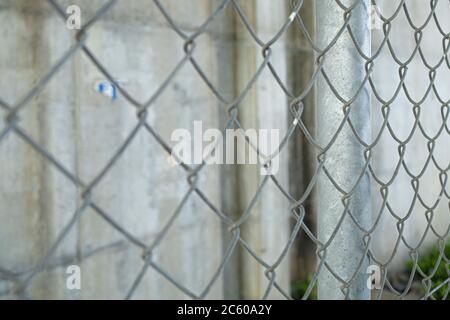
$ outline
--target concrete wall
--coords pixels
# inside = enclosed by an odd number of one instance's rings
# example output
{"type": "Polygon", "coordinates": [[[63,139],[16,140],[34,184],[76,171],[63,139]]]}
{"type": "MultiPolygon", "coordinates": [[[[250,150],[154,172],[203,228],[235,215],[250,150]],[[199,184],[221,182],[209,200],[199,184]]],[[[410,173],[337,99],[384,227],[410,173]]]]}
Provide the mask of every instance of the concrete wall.
{"type": "MultiPolygon", "coordinates": [[[[114,102],[93,90],[96,80],[105,78],[82,53],[78,52],[51,81],[38,98],[34,99],[21,115],[20,125],[40,144],[50,151],[72,172],[85,182],[91,181],[103,168],[136,124],[136,110],[120,95],[114,102]]],[[[33,265],[47,252],[59,232],[81,202],[77,188],[15,135],[9,135],[1,144],[1,241],[0,260],[3,267],[17,272],[33,265]]],[[[148,132],[141,130],[121,158],[93,190],[93,199],[108,215],[142,241],[149,244],[161,230],[188,189],[188,184],[183,170],[170,164],[165,153],[148,132]]],[[[90,30],[87,44],[112,75],[125,82],[125,89],[140,101],[145,101],[151,96],[183,56],[183,41],[176,36],[151,2],[133,1],[120,3],[90,30]]],[[[28,293],[34,298],[121,298],[126,294],[142,266],[141,249],[132,245],[89,207],[64,241],[53,260],[61,264],[63,255],[74,257],[73,263],[81,265],[83,290],[74,294],[65,289],[65,265],[37,276],[28,293]],[[93,250],[97,254],[85,258],[93,250]]],[[[65,28],[65,24],[45,1],[3,1],[0,12],[7,50],[2,50],[1,68],[2,98],[11,104],[15,103],[55,62],[72,43],[74,34],[65,28]]],[[[221,223],[197,196],[192,196],[155,254],[155,261],[193,292],[201,293],[218,266],[222,256],[221,223]]],[[[218,127],[218,101],[187,64],[149,110],[148,122],[168,142],[172,129],[192,126],[193,120],[203,120],[206,126],[218,127]]],[[[151,269],[144,278],[136,293],[136,298],[186,298],[184,294],[151,269]]],[[[219,75],[219,48],[216,35],[206,34],[199,41],[196,56],[207,74],[216,82],[219,75]]],[[[193,8],[188,18],[175,2],[168,3],[167,9],[182,18],[181,26],[188,31],[205,20],[218,2],[203,1],[193,8]]],[[[213,203],[220,203],[219,170],[209,168],[201,174],[199,183],[213,203]]],[[[101,5],[101,1],[79,1],[84,21],[101,5]]],[[[209,293],[208,298],[222,298],[222,282],[220,278],[209,293]]],[[[225,18],[219,18],[216,30],[226,23],[225,18]]]]}
{"type": "MultiPolygon", "coordinates": [[[[95,82],[106,79],[80,50],[71,58],[20,114],[19,126],[34,140],[49,152],[69,171],[87,184],[100,172],[137,124],[136,111],[121,93],[114,101],[94,91],[95,82]]],[[[0,265],[3,271],[23,272],[36,265],[48,251],[83,200],[80,194],[83,190],[72,183],[15,133],[11,132],[0,144],[0,265]]],[[[142,249],[130,243],[89,206],[63,241],[44,272],[37,274],[27,289],[22,291],[20,282],[0,280],[0,293],[7,298],[123,298],[143,266],[142,249]],[[82,291],[66,290],[66,265],[80,264],[82,275],[82,291]]],[[[144,243],[151,244],[169,219],[189,187],[184,170],[168,161],[168,156],[148,131],[140,130],[124,153],[92,191],[92,199],[108,216],[144,243]]],[[[184,55],[182,39],[173,31],[152,1],[121,1],[89,30],[86,44],[99,60],[136,100],[144,102],[154,93],[184,55]]],[[[74,42],[75,32],[67,30],[64,22],[46,1],[21,1],[3,0],[0,5],[4,46],[0,53],[0,97],[12,106],[47,72],[74,42]]],[[[208,206],[194,193],[153,255],[156,263],[194,293],[200,294],[219,266],[229,239],[225,227],[208,206]]],[[[222,128],[227,116],[225,105],[218,100],[188,62],[177,74],[149,110],[147,122],[168,143],[175,128],[193,129],[193,120],[202,120],[204,128],[222,128]]],[[[227,99],[235,98],[255,69],[261,53],[258,47],[246,52],[252,41],[239,39],[236,44],[234,31],[238,22],[231,17],[233,9],[229,5],[196,41],[195,58],[207,76],[227,99]],[[234,64],[235,58],[243,59],[239,67],[234,64]]],[[[289,213],[281,202],[282,196],[273,186],[264,192],[264,197],[242,233],[258,254],[273,264],[287,238],[289,213]]],[[[207,166],[199,173],[199,186],[213,204],[236,214],[242,213],[261,179],[255,166],[244,173],[218,166],[207,166]],[[236,189],[236,182],[245,183],[246,187],[236,189]]],[[[262,267],[244,258],[233,258],[225,273],[226,285],[221,275],[205,297],[218,298],[231,295],[257,298],[263,295],[267,283],[262,267]],[[243,277],[236,272],[243,265],[243,277]]],[[[279,90],[273,95],[271,76],[266,73],[245,102],[249,114],[243,114],[243,123],[269,129],[285,122],[287,101],[279,90]]],[[[195,6],[180,6],[180,1],[164,1],[164,5],[183,30],[191,32],[207,19],[221,1],[196,1],[195,6]]],[[[188,297],[150,267],[133,298],[184,298],[188,297]]],[[[286,17],[285,7],[275,14],[267,4],[245,4],[264,39],[278,31],[286,17]]],[[[79,4],[84,24],[104,1],[59,1],[63,8],[70,4],[79,4]]],[[[288,259],[279,269],[278,282],[289,291],[288,259]]],[[[282,45],[277,57],[281,75],[285,74],[285,59],[282,45]]],[[[286,179],[287,167],[281,164],[281,181],[286,179]]],[[[0,131],[7,125],[1,121],[0,131]]],[[[1,119],[7,115],[2,108],[1,119]]]]}
{"type": "MultiPolygon", "coordinates": [[[[388,190],[388,201],[391,208],[398,218],[396,218],[385,208],[373,238],[373,247],[376,257],[384,263],[392,256],[399,233],[397,227],[398,219],[408,218],[404,225],[404,240],[412,247],[417,247],[427,227],[426,210],[418,198],[414,200],[414,190],[411,183],[412,179],[402,166],[388,190]]],[[[428,71],[417,52],[409,64],[405,84],[412,99],[419,103],[420,111],[420,121],[424,130],[430,137],[434,137],[442,126],[441,105],[433,92],[429,93],[427,98],[421,101],[430,83],[428,71]]],[[[427,206],[434,207],[432,223],[434,230],[442,235],[448,230],[450,220],[448,201],[444,196],[440,197],[441,187],[439,172],[431,160],[419,179],[418,193],[427,206]]],[[[400,81],[398,64],[394,60],[386,45],[376,60],[373,77],[375,86],[384,100],[390,100],[400,81]]],[[[392,176],[399,159],[398,144],[386,130],[374,152],[374,158],[372,162],[377,176],[386,183],[392,176]]],[[[389,122],[398,138],[403,141],[408,137],[414,125],[413,103],[409,101],[402,89],[390,106],[389,122]]],[[[389,38],[398,59],[404,63],[410,57],[415,47],[414,32],[407,22],[403,9],[394,20],[389,38]]],[[[404,160],[412,174],[418,175],[424,167],[429,154],[427,142],[418,126],[410,141],[406,145],[404,160]]],[[[442,38],[432,18],[424,30],[421,48],[425,57],[430,65],[434,65],[443,57],[442,38]]],[[[448,147],[450,140],[448,133],[444,130],[436,140],[433,154],[442,169],[448,168],[450,153],[448,147]]],[[[430,12],[429,2],[425,1],[408,1],[408,9],[415,26],[422,26],[430,12]]],[[[448,99],[450,92],[448,85],[450,78],[448,67],[444,63],[437,69],[435,85],[443,100],[448,99]]],[[[399,246],[390,270],[396,271],[405,267],[405,261],[409,259],[409,248],[402,242],[399,246]]],[[[373,138],[378,134],[383,120],[382,113],[382,105],[372,95],[373,125],[373,138]]],[[[373,215],[375,220],[382,205],[382,198],[379,185],[373,183],[373,215]]],[[[436,12],[439,20],[448,30],[449,5],[446,3],[438,5],[436,12]]],[[[378,4],[384,16],[391,16],[397,7],[397,1],[383,1],[378,4]]],[[[419,251],[422,252],[431,246],[436,245],[437,237],[428,229],[426,238],[419,251]]],[[[373,30],[372,53],[378,49],[384,36],[382,30],[373,30]]]]}
{"type": "MultiPolygon", "coordinates": [[[[276,262],[288,240],[290,214],[288,201],[270,179],[264,182],[267,176],[261,175],[259,166],[254,166],[243,165],[238,168],[238,179],[240,186],[240,194],[239,201],[242,211],[248,208],[260,186],[264,184],[256,205],[251,209],[249,218],[242,226],[242,236],[256,254],[262,258],[269,266],[276,262]]],[[[280,139],[287,132],[287,123],[288,105],[286,95],[278,85],[267,67],[266,67],[239,107],[239,118],[244,128],[253,128],[269,130],[276,129],[280,130],[280,139]]],[[[276,6],[271,5],[271,0],[242,2],[242,8],[248,17],[252,26],[260,39],[264,42],[269,41],[283,25],[289,15],[287,3],[283,2],[276,6]]],[[[237,21],[237,72],[236,85],[240,93],[252,79],[259,67],[263,63],[262,48],[256,44],[242,22],[237,21]]],[[[242,250],[241,256],[242,274],[242,292],[244,298],[253,299],[260,297],[265,291],[269,283],[264,270],[256,260],[247,252],[242,250]]],[[[270,60],[283,82],[287,80],[287,58],[286,47],[289,39],[285,35],[271,47],[272,53],[270,60]]],[[[275,270],[277,283],[288,292],[290,287],[289,257],[275,270]]],[[[281,151],[279,158],[279,169],[275,176],[286,189],[288,188],[287,171],[288,148],[281,151]]],[[[269,298],[280,298],[281,296],[276,290],[272,290],[269,298]]]]}

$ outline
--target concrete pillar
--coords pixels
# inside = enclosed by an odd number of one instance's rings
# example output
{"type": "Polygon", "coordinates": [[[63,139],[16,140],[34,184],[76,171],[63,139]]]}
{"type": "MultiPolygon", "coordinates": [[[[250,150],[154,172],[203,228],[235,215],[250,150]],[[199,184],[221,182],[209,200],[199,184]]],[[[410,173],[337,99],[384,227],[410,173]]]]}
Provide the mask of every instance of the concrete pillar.
{"type": "MultiPolygon", "coordinates": [[[[302,122],[312,135],[315,131],[315,114],[314,87],[308,88],[314,72],[315,54],[308,39],[304,34],[299,23],[295,21],[294,26],[289,29],[290,39],[287,52],[288,74],[289,78],[288,85],[294,96],[298,96],[309,90],[303,101],[304,106],[302,117],[302,122]]],[[[289,181],[290,191],[295,199],[299,199],[304,195],[316,169],[317,163],[315,147],[309,142],[305,135],[297,128],[289,143],[289,181]]],[[[292,268],[291,273],[293,281],[305,280],[316,271],[316,245],[301,228],[292,251],[291,262],[292,268]]],[[[315,1],[310,0],[303,2],[300,12],[301,19],[310,36],[314,37],[315,29],[315,15],[314,11],[315,1]]],[[[317,213],[312,193],[304,202],[305,216],[303,221],[311,231],[315,233],[317,213]]],[[[290,113],[288,123],[294,120],[290,113]]]]}
{"type": "MultiPolygon", "coordinates": [[[[264,186],[256,204],[251,211],[248,219],[242,226],[242,237],[249,245],[255,253],[270,265],[276,262],[288,240],[289,234],[289,203],[269,179],[264,186]]],[[[244,128],[265,129],[280,129],[280,138],[285,134],[287,126],[287,115],[288,109],[287,98],[266,66],[239,107],[239,120],[244,128]]],[[[245,1],[240,4],[256,34],[265,42],[269,41],[283,25],[289,15],[287,3],[274,5],[272,1],[245,1]]],[[[251,37],[241,21],[237,18],[236,79],[237,94],[241,93],[258,69],[263,60],[261,53],[262,49],[251,37]]],[[[242,297],[246,299],[259,299],[264,296],[269,282],[265,274],[265,268],[258,263],[249,253],[242,250],[241,257],[241,283],[242,297]]],[[[265,178],[260,172],[260,167],[253,165],[243,165],[238,169],[239,199],[242,214],[249,205],[265,178]]],[[[272,46],[272,54],[270,59],[282,81],[286,81],[286,34],[272,46]]],[[[288,255],[276,269],[276,281],[286,292],[290,291],[289,259],[288,255]]],[[[283,186],[288,189],[287,174],[287,154],[286,149],[280,155],[278,172],[276,176],[283,186]]],[[[272,288],[269,297],[274,298],[282,297],[276,289],[272,288]]]]}

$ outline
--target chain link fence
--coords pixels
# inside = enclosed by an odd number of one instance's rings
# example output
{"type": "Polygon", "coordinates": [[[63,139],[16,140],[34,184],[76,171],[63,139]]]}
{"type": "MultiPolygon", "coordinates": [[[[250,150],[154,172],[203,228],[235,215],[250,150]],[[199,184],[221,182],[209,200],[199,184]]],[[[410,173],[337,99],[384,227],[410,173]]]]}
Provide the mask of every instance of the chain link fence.
{"type": "MultiPolygon", "coordinates": [[[[450,140],[448,83],[450,64],[449,55],[450,39],[449,24],[450,2],[445,0],[384,2],[330,0],[317,2],[297,1],[265,3],[269,12],[278,10],[276,6],[287,6],[279,29],[269,37],[260,37],[246,8],[262,4],[256,0],[250,4],[235,0],[219,1],[204,21],[191,30],[181,27],[164,1],[153,0],[161,21],[174,32],[164,36],[184,50],[182,57],[164,77],[158,77],[159,86],[146,89],[154,93],[143,99],[136,96],[88,44],[91,30],[102,21],[115,18],[109,15],[121,1],[104,1],[75,34],[65,28],[69,17],[65,3],[48,0],[48,14],[59,17],[60,28],[53,31],[74,35],[73,43],[21,98],[10,100],[0,98],[2,121],[0,129],[0,146],[14,137],[32,149],[77,190],[77,209],[64,222],[44,254],[25,268],[17,269],[0,261],[0,295],[35,299],[28,291],[39,275],[58,266],[71,264],[96,254],[97,248],[63,258],[56,253],[85,215],[96,215],[139,251],[133,251],[134,256],[142,258],[131,282],[125,284],[127,298],[133,298],[151,270],[187,297],[205,299],[217,283],[239,278],[239,259],[235,255],[248,255],[267,280],[259,298],[267,299],[275,292],[286,299],[293,298],[291,290],[279,278],[290,277],[289,268],[279,267],[287,262],[304,240],[313,244],[315,251],[314,269],[300,298],[309,299],[317,289],[319,299],[419,298],[424,299],[448,298],[450,277],[449,258],[445,248],[449,234],[449,155],[447,151],[450,140]],[[293,140],[302,141],[303,150],[294,161],[309,163],[303,182],[289,182],[302,186],[296,196],[283,179],[274,174],[261,176],[255,189],[245,187],[247,202],[238,214],[230,212],[202,184],[202,176],[209,173],[206,161],[212,154],[204,154],[200,164],[194,165],[176,159],[188,184],[158,227],[156,235],[150,239],[138,236],[137,232],[109,213],[110,207],[96,197],[96,191],[121,159],[126,158],[127,152],[143,133],[161,147],[152,151],[174,160],[173,145],[157,128],[158,116],[149,116],[150,111],[188,65],[220,106],[220,129],[248,129],[250,121],[246,121],[246,106],[255,86],[268,85],[267,74],[284,98],[270,106],[274,114],[287,110],[287,121],[278,128],[285,128],[276,153],[264,153],[245,136],[247,143],[257,152],[260,166],[268,170],[276,157],[290,154],[293,140]],[[23,123],[30,104],[65,67],[76,55],[83,55],[101,74],[135,114],[134,127],[127,132],[123,141],[106,141],[111,155],[89,180],[82,179],[65,160],[50,151],[23,123]],[[156,254],[194,196],[202,205],[193,209],[213,216],[221,225],[212,232],[224,232],[225,245],[212,273],[199,275],[204,281],[200,290],[194,290],[182,276],[170,272],[160,261],[173,247],[156,254]],[[223,81],[244,81],[227,78],[216,70],[213,78],[199,59],[202,36],[210,32],[214,41],[215,23],[226,11],[240,26],[230,41],[237,42],[244,32],[260,51],[259,63],[235,97],[223,91],[223,81]],[[277,255],[268,260],[243,233],[252,233],[254,211],[266,197],[266,188],[273,188],[290,205],[270,208],[271,219],[258,223],[281,223],[281,215],[288,216],[292,223],[277,245],[277,255]],[[289,33],[300,38],[309,57],[302,60],[303,66],[293,77],[307,77],[298,91],[293,89],[285,74],[274,61],[276,44],[289,45],[289,33]],[[405,279],[395,280],[390,268],[402,251],[411,262],[405,279]],[[431,267],[424,268],[419,259],[431,247],[438,249],[431,267]],[[304,22],[315,13],[316,27],[312,31],[304,22]],[[312,215],[317,213],[317,230],[305,221],[312,215]],[[414,42],[408,53],[403,42],[408,38],[414,42]],[[447,277],[437,281],[434,276],[441,272],[447,277]],[[419,63],[422,73],[410,67],[419,63]],[[379,248],[390,247],[384,251],[372,248],[376,242],[379,248]],[[315,9],[304,15],[306,5],[315,9]],[[417,22],[416,12],[423,18],[417,22]],[[400,37],[397,31],[402,20],[400,37]],[[312,112],[317,120],[311,123],[312,112]]],[[[236,169],[225,170],[225,176],[245,186],[251,178],[244,168],[236,169]]],[[[7,186],[15,176],[9,175],[3,178],[3,194],[14,193],[7,186]]],[[[90,116],[94,126],[101,126],[102,115],[93,111],[90,116]]],[[[182,13],[185,6],[196,7],[197,2],[179,1],[175,5],[182,13]]],[[[132,204],[139,191],[123,190],[132,204]]],[[[244,281],[240,279],[232,294],[239,296],[244,281]]],[[[4,45],[2,56],[17,54],[4,45]]],[[[128,212],[126,203],[121,218],[133,220],[128,212]]],[[[197,218],[192,222],[202,228],[210,228],[197,218]]],[[[155,164],[149,168],[129,167],[138,170],[159,170],[155,164]]],[[[155,188],[150,191],[150,196],[167,191],[155,188]]],[[[14,251],[14,239],[11,247],[2,246],[2,251],[14,251]]],[[[178,116],[191,119],[188,109],[178,116]]],[[[248,49],[244,47],[238,57],[244,57],[248,49]]],[[[13,168],[3,162],[4,172],[13,168]]],[[[2,207],[4,220],[8,214],[7,208],[2,207]]],[[[281,160],[281,170],[286,169],[287,163],[281,160]]],[[[188,98],[196,92],[184,92],[188,98]]],[[[206,246],[209,241],[204,239],[199,242],[206,246]]],[[[189,264],[189,253],[183,263],[189,264]]],[[[265,239],[274,235],[260,235],[265,239]]],[[[202,264],[212,263],[207,258],[202,264]]]]}

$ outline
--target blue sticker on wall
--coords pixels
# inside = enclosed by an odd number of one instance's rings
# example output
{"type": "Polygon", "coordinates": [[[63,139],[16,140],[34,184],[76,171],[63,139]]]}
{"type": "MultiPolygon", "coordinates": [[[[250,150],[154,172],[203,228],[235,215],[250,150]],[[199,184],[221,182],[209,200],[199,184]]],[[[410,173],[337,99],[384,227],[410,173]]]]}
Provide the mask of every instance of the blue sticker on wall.
{"type": "Polygon", "coordinates": [[[117,87],[112,83],[106,80],[99,80],[101,81],[97,81],[95,87],[96,91],[109,98],[113,101],[117,99],[117,87]]]}

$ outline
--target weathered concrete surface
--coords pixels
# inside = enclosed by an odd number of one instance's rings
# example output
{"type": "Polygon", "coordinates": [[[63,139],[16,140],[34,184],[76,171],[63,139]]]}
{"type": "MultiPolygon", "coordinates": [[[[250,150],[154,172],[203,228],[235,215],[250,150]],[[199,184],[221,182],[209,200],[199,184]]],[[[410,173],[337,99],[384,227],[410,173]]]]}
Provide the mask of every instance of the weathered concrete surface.
{"type": "MultiPolygon", "coordinates": [[[[59,230],[65,225],[76,208],[77,190],[71,183],[41,158],[38,154],[16,135],[9,134],[0,144],[0,174],[1,178],[0,195],[0,260],[2,267],[18,272],[23,271],[37,262],[46,252],[56,237],[59,230]]],[[[24,3],[10,1],[2,3],[0,12],[2,23],[3,44],[0,56],[1,82],[0,97],[11,105],[15,104],[45,73],[71,44],[70,36],[67,32],[53,33],[61,23],[60,19],[47,17],[41,12],[42,2],[29,2],[25,11],[24,3]]],[[[71,70],[69,63],[55,77],[39,98],[32,101],[26,111],[20,114],[21,119],[20,124],[34,139],[53,151],[69,170],[75,170],[74,121],[72,116],[71,97],[73,93],[70,74],[71,70]]],[[[58,296],[64,291],[64,272],[52,277],[46,273],[38,279],[32,291],[39,297],[58,296]]],[[[74,254],[76,246],[76,233],[72,232],[58,250],[58,254],[74,254]]],[[[7,114],[2,113],[2,118],[7,114]]]]}
{"type": "MultiPolygon", "coordinates": [[[[252,210],[249,218],[242,226],[242,237],[248,243],[255,253],[271,265],[277,260],[288,240],[289,234],[289,220],[290,216],[289,203],[270,179],[263,188],[256,204],[252,210]]],[[[288,108],[286,96],[274,79],[267,66],[259,77],[257,81],[239,107],[239,118],[244,128],[273,129],[280,129],[280,139],[285,134],[287,127],[286,123],[288,108]]],[[[274,6],[268,1],[248,1],[240,3],[257,35],[265,42],[269,41],[283,25],[289,15],[288,4],[274,6]]],[[[238,41],[237,48],[237,73],[236,84],[239,94],[256,72],[263,60],[261,53],[261,49],[250,36],[242,23],[238,21],[237,26],[238,41]]],[[[242,251],[241,256],[241,287],[243,299],[257,299],[263,296],[269,282],[264,273],[264,269],[249,253],[242,251]]],[[[259,166],[245,166],[239,167],[238,172],[241,211],[248,207],[256,192],[265,177],[261,175],[259,166]]],[[[270,59],[282,81],[286,81],[286,36],[278,40],[272,48],[272,55],[270,59]]],[[[276,268],[276,280],[280,286],[288,292],[290,291],[289,256],[276,268]]],[[[288,189],[287,170],[287,147],[279,156],[279,170],[276,176],[284,187],[288,189]]],[[[282,297],[273,287],[269,297],[274,298],[282,297]]]]}
{"type": "MultiPolygon", "coordinates": [[[[63,68],[44,90],[22,113],[20,125],[38,142],[85,182],[90,182],[106,164],[137,123],[135,110],[120,94],[115,102],[93,91],[95,80],[105,79],[80,51],[63,68]]],[[[1,266],[17,272],[35,264],[48,250],[81,201],[77,188],[15,135],[11,135],[0,143],[1,201],[0,208],[1,266]]],[[[188,188],[185,174],[181,168],[171,166],[164,151],[148,133],[141,130],[124,154],[93,191],[93,200],[112,218],[138,238],[150,244],[168,220],[188,188]]],[[[182,43],[162,19],[153,22],[158,10],[141,1],[136,1],[125,8],[123,1],[90,30],[87,44],[112,74],[125,83],[125,89],[140,101],[147,100],[183,56],[182,43]]],[[[72,262],[81,266],[82,290],[73,294],[65,288],[65,268],[58,268],[38,276],[29,291],[30,297],[39,298],[123,298],[142,267],[141,250],[123,242],[123,236],[112,228],[92,210],[88,208],[54,257],[54,261],[64,263],[62,256],[81,257],[72,262]],[[82,256],[104,246],[112,246],[86,259],[82,256]]],[[[47,71],[71,44],[74,34],[65,28],[65,24],[45,2],[6,1],[0,10],[5,50],[1,50],[1,97],[12,105],[47,71]]],[[[189,200],[161,246],[154,253],[155,261],[181,283],[197,294],[202,291],[219,265],[222,254],[221,224],[219,220],[195,194],[189,200]]],[[[179,73],[149,111],[148,122],[168,142],[172,130],[179,127],[191,127],[194,120],[203,120],[205,126],[218,127],[218,101],[187,64],[179,73]]],[[[140,298],[183,298],[188,297],[151,269],[134,296],[140,298]]],[[[199,39],[195,55],[204,70],[214,82],[219,77],[217,39],[205,34],[199,39]]],[[[208,190],[207,195],[213,203],[220,203],[219,169],[209,168],[200,174],[200,188],[208,190]]],[[[196,23],[195,27],[206,19],[217,2],[205,2],[194,7],[189,15],[183,6],[183,17],[196,23]]],[[[101,3],[79,1],[82,13],[91,14],[101,3]]],[[[207,298],[222,298],[222,281],[219,277],[207,298]]],[[[221,17],[215,25],[220,26],[225,20],[221,17]]],[[[172,4],[168,10],[180,8],[172,4]]]]}
{"type": "MultiPolygon", "coordinates": [[[[404,224],[403,235],[409,246],[416,247],[427,227],[426,210],[417,198],[414,202],[414,190],[411,184],[412,178],[406,173],[404,168],[400,168],[398,175],[388,189],[388,201],[397,218],[396,218],[385,208],[373,238],[373,249],[376,257],[383,263],[387,262],[394,252],[395,244],[399,236],[397,224],[399,219],[408,218],[404,224]]],[[[441,188],[439,172],[431,161],[419,180],[418,193],[426,204],[431,207],[440,199],[440,203],[434,208],[432,224],[436,231],[442,235],[446,232],[450,222],[448,202],[445,197],[439,198],[441,188]]],[[[400,81],[398,73],[399,67],[385,46],[375,63],[373,77],[376,88],[383,99],[390,100],[400,81]]],[[[375,173],[386,183],[392,177],[399,159],[398,144],[386,130],[374,152],[373,162],[375,173]]],[[[414,124],[413,104],[408,100],[402,89],[398,96],[390,106],[389,122],[398,138],[403,141],[409,136],[414,124]]],[[[403,9],[394,21],[389,37],[396,55],[402,62],[406,61],[413,52],[415,45],[413,28],[408,24],[403,9]]],[[[415,58],[409,63],[405,84],[412,99],[418,101],[422,99],[430,83],[428,70],[424,65],[417,52],[415,58]]],[[[425,165],[429,153],[426,140],[417,126],[411,140],[406,145],[404,160],[412,174],[417,175],[425,165]]],[[[426,99],[420,106],[420,120],[425,131],[431,137],[435,136],[442,125],[441,104],[431,91],[426,99]]],[[[424,30],[421,45],[425,57],[430,65],[435,65],[443,55],[441,43],[442,38],[432,19],[424,30]]],[[[446,168],[450,160],[449,148],[450,136],[444,131],[435,142],[434,155],[441,168],[446,168]]],[[[430,11],[429,3],[418,1],[410,1],[407,6],[415,25],[423,25],[430,11]]],[[[445,62],[437,71],[435,85],[442,98],[448,100],[450,93],[449,86],[450,74],[445,62]]],[[[404,269],[406,261],[410,259],[409,249],[401,242],[389,269],[395,271],[404,269]]],[[[378,134],[383,120],[380,103],[373,96],[373,137],[378,134]]],[[[374,219],[379,213],[382,203],[379,184],[373,183],[373,213],[374,219]]],[[[447,3],[438,4],[436,13],[440,23],[447,24],[450,5],[447,3]]],[[[384,1],[379,4],[380,9],[385,16],[392,15],[397,6],[397,2],[384,1]]],[[[428,234],[419,251],[421,252],[436,244],[437,238],[429,229],[428,234]]],[[[373,30],[373,52],[378,49],[384,36],[382,30],[373,30]]]]}

